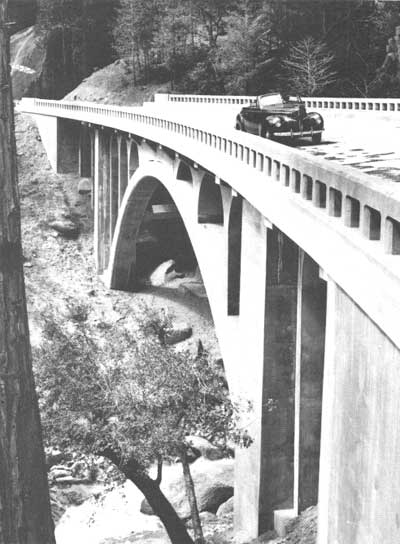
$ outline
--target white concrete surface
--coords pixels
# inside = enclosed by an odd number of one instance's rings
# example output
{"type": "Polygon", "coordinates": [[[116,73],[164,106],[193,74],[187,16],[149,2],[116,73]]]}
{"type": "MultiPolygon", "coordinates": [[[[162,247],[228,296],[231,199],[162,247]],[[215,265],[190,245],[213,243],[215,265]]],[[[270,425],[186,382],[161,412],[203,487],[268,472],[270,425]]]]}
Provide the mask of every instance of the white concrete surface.
{"type": "MultiPolygon", "coordinates": [[[[322,143],[313,146],[309,138],[299,139],[291,141],[283,138],[278,141],[304,151],[312,155],[327,159],[337,163],[358,169],[365,173],[376,175],[386,181],[400,182],[400,114],[394,114],[390,117],[385,118],[379,117],[369,112],[356,113],[351,116],[342,112],[319,110],[325,121],[325,127],[322,143]]],[[[159,113],[166,110],[173,111],[177,121],[188,123],[204,123],[205,119],[209,122],[210,130],[229,129],[233,128],[235,124],[235,119],[241,108],[237,105],[180,103],[146,103],[145,107],[148,112],[159,113]]],[[[312,107],[307,111],[313,111],[312,107]]]]}

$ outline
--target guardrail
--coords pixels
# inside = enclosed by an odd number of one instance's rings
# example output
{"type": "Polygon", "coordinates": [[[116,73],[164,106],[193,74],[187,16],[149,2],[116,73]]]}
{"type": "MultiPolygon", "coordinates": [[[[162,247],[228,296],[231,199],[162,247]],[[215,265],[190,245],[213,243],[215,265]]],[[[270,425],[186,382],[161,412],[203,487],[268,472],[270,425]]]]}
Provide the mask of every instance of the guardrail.
{"type": "MultiPolygon", "coordinates": [[[[400,99],[382,98],[348,98],[326,97],[302,97],[307,107],[329,110],[342,110],[360,112],[380,112],[387,113],[400,112],[400,99]]],[[[165,102],[178,103],[214,104],[247,105],[254,105],[256,102],[256,96],[228,96],[206,95],[191,95],[169,94],[155,93],[155,103],[165,102]]]]}
{"type": "Polygon", "coordinates": [[[193,95],[177,94],[155,93],[154,100],[156,103],[165,102],[169,102],[183,104],[181,103],[214,104],[219,104],[240,105],[244,106],[249,105],[255,105],[257,96],[231,96],[223,95],[219,96],[215,95],[193,95]]]}

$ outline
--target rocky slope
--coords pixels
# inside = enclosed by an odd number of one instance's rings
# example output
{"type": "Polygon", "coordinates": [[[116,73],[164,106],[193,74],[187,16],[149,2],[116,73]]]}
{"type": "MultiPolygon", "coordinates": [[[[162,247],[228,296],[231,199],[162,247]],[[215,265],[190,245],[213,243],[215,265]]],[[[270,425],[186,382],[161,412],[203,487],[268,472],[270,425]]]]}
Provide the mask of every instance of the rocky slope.
{"type": "Polygon", "coordinates": [[[121,59],[95,72],[89,76],[76,88],[64,98],[68,100],[76,100],[94,101],[108,104],[125,105],[140,105],[145,101],[151,100],[155,92],[169,92],[169,84],[156,84],[137,87],[134,86],[132,72],[130,64],[127,60],[121,59]]]}

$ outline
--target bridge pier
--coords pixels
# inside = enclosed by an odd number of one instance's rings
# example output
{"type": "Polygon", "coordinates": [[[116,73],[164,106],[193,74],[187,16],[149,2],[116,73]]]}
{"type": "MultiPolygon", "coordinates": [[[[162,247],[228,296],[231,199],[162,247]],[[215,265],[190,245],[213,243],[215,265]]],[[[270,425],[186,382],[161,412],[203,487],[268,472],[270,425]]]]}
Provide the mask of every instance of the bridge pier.
{"type": "Polygon", "coordinates": [[[110,245],[111,241],[110,232],[110,187],[111,183],[110,150],[110,140],[109,135],[106,131],[96,128],[94,139],[94,230],[95,255],[96,269],[99,274],[103,273],[108,264],[110,245]]]}
{"type": "Polygon", "coordinates": [[[284,517],[293,517],[309,506],[317,504],[318,497],[322,392],[324,362],[326,303],[326,284],[319,276],[319,266],[293,242],[272,225],[268,228],[263,250],[253,244],[261,242],[260,232],[249,235],[249,206],[244,202],[243,244],[241,284],[240,331],[246,370],[260,384],[256,387],[253,380],[247,390],[242,384],[242,394],[247,394],[253,402],[255,423],[248,429],[255,443],[248,450],[237,449],[237,487],[235,493],[235,524],[237,533],[245,538],[255,537],[274,527],[274,515],[284,510],[284,517]],[[254,351],[251,346],[256,340],[255,333],[262,337],[263,353],[254,351]],[[259,258],[266,258],[263,266],[259,258]],[[252,307],[251,316],[248,305],[252,307]]]}
{"type": "Polygon", "coordinates": [[[264,364],[262,414],[262,475],[260,505],[260,533],[273,528],[273,510],[293,508],[294,417],[296,338],[298,273],[298,247],[282,233],[274,227],[267,232],[267,253],[264,349],[264,364]]]}
{"type": "Polygon", "coordinates": [[[78,169],[80,177],[89,178],[93,176],[92,168],[93,158],[92,160],[93,150],[93,136],[92,132],[89,127],[85,126],[81,126],[79,141],[79,157],[78,155],[79,168],[78,169]]]}
{"type": "Polygon", "coordinates": [[[400,418],[400,369],[398,348],[370,318],[332,279],[328,278],[327,321],[324,386],[324,397],[322,419],[320,482],[319,489],[319,519],[318,544],[345,543],[363,544],[390,543],[400,542],[400,496],[398,491],[400,478],[400,418]]]}
{"type": "Polygon", "coordinates": [[[120,206],[127,186],[129,181],[128,151],[126,138],[124,136],[118,135],[118,206],[120,206]]]}
{"type": "Polygon", "coordinates": [[[326,284],[318,265],[307,254],[300,250],[297,302],[296,376],[295,381],[295,439],[294,472],[294,513],[297,515],[307,508],[318,503],[321,422],[324,365],[326,318],[326,284]]]}

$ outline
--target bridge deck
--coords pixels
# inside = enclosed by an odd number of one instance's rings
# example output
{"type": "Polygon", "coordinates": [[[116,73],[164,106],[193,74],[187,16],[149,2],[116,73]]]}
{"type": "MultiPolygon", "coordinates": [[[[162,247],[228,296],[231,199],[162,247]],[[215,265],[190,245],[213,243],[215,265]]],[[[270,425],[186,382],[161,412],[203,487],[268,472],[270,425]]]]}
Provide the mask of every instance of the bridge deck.
{"type": "MultiPolygon", "coordinates": [[[[325,130],[322,143],[318,145],[312,145],[309,139],[299,139],[292,142],[282,139],[281,142],[316,156],[347,166],[356,168],[367,174],[372,174],[381,178],[386,181],[400,182],[400,151],[398,143],[400,139],[400,115],[393,115],[391,119],[380,118],[367,113],[356,114],[356,118],[346,118],[333,116],[328,112],[321,111],[325,121],[325,130]]],[[[234,126],[236,114],[240,111],[240,106],[231,106],[223,105],[168,103],[168,109],[173,109],[177,119],[182,122],[204,122],[205,115],[209,117],[209,125],[211,130],[228,129],[234,126]]],[[[155,113],[164,110],[166,106],[154,105],[148,102],[146,109],[155,113]]]]}

